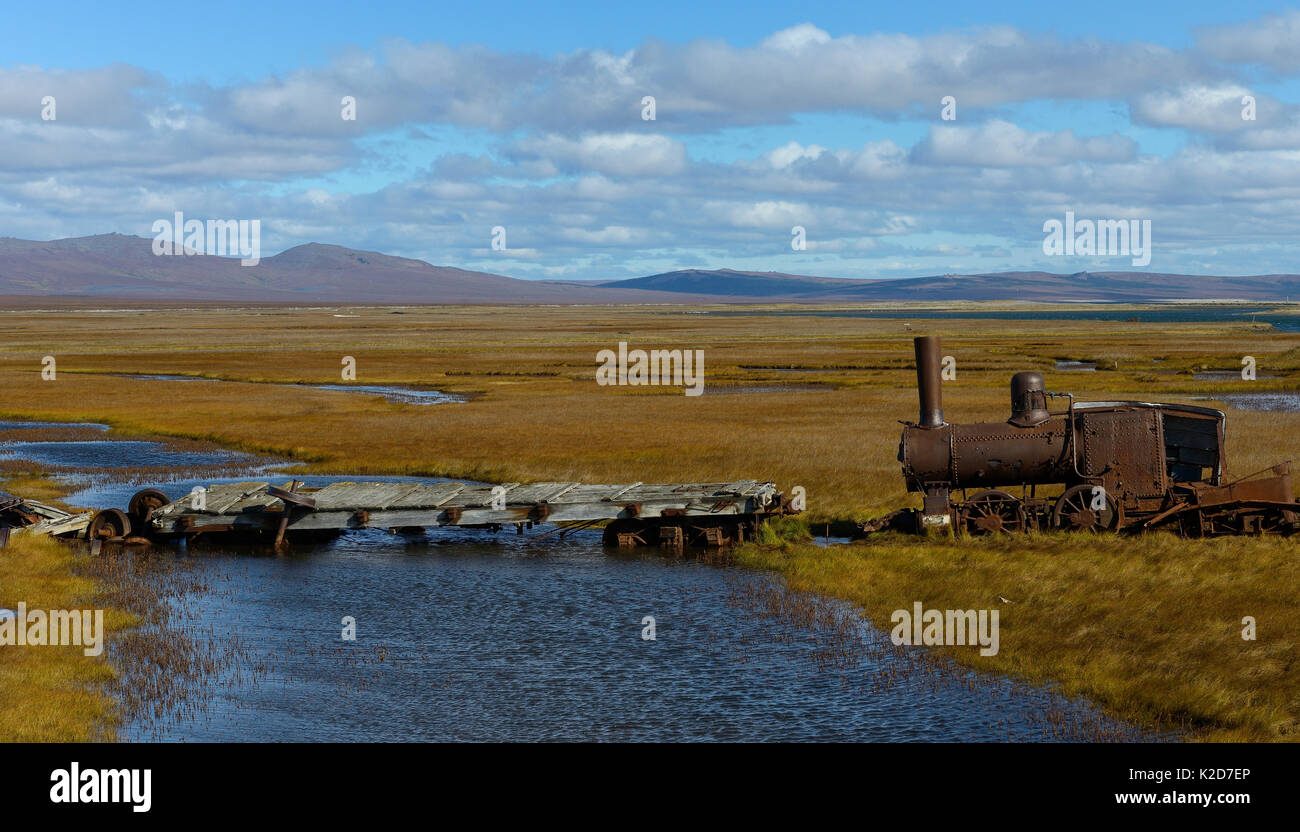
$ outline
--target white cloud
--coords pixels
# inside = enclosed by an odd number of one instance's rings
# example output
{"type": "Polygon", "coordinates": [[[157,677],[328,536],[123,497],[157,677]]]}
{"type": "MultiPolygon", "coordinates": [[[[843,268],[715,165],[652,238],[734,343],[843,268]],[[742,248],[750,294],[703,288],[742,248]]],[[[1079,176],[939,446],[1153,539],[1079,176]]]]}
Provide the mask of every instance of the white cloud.
{"type": "Polygon", "coordinates": [[[1280,107],[1276,101],[1266,96],[1256,96],[1248,88],[1235,84],[1227,84],[1211,86],[1198,84],[1167,90],[1154,91],[1137,96],[1131,104],[1131,114],[1135,122],[1153,126],[1186,128],[1211,133],[1220,133],[1252,129],[1276,120],[1280,107]],[[1245,120],[1242,116],[1245,105],[1242,99],[1247,96],[1256,97],[1255,120],[1245,120]]]}
{"type": "Polygon", "coordinates": [[[585,170],[615,176],[670,176],[683,172],[687,163],[685,146],[679,141],[662,135],[649,134],[619,133],[615,134],[593,134],[574,139],[553,135],[522,140],[511,148],[512,153],[525,158],[531,156],[553,163],[558,170],[575,171],[585,170]]]}
{"type": "Polygon", "coordinates": [[[1292,10],[1282,14],[1270,14],[1249,22],[1201,28],[1197,36],[1197,45],[1208,54],[1221,60],[1236,63],[1258,63],[1284,73],[1300,72],[1300,11],[1292,10]]]}
{"type": "Polygon", "coordinates": [[[1123,161],[1136,156],[1137,145],[1133,140],[1116,134],[1100,137],[1079,137],[1071,130],[1052,132],[1030,132],[1006,121],[995,120],[974,126],[933,126],[925,140],[915,148],[914,155],[918,160],[931,164],[1001,167],[1036,167],[1067,164],[1078,161],[1123,161]]]}
{"type": "Polygon", "coordinates": [[[802,23],[792,27],[776,32],[763,40],[760,45],[764,48],[777,51],[790,52],[798,52],[810,46],[821,45],[831,42],[832,38],[827,32],[810,23],[802,23]]]}
{"type": "Polygon", "coordinates": [[[832,35],[810,22],[792,26],[747,47],[706,39],[677,45],[651,39],[624,53],[590,48],[544,57],[394,39],[371,51],[351,49],[327,65],[227,86],[175,86],[150,72],[122,65],[84,71],[0,67],[0,235],[44,237],[116,230],[147,235],[152,219],[180,209],[193,216],[262,217],[267,250],[313,239],[414,255],[432,251],[446,264],[507,263],[520,274],[581,274],[642,257],[670,263],[708,252],[722,264],[789,250],[789,227],[803,224],[815,249],[872,264],[913,263],[919,256],[982,257],[1032,247],[1043,219],[1067,207],[1099,216],[1150,216],[1165,247],[1211,244],[1237,263],[1243,254],[1285,259],[1300,231],[1300,116],[1295,105],[1257,93],[1257,122],[1241,123],[1239,98],[1251,90],[1244,70],[1208,59],[1290,67],[1296,14],[1201,34],[1197,49],[1030,33],[999,25],[917,36],[887,33],[832,35]],[[1031,130],[1019,101],[1106,102],[1142,127],[1188,129],[1194,139],[1181,151],[1139,154],[1135,141],[1079,120],[1031,130]],[[931,125],[921,141],[898,139],[912,128],[847,141],[835,131],[811,132],[809,112],[832,118],[843,113],[931,125]],[[524,247],[499,256],[484,250],[488,229],[502,223],[524,247]],[[41,123],[35,91],[58,85],[59,121],[41,123]],[[941,97],[958,98],[959,122],[937,122],[941,97]],[[641,97],[656,95],[657,121],[640,120],[641,97]],[[339,118],[343,94],[357,98],[357,121],[339,118]]]}
{"type": "Polygon", "coordinates": [[[785,168],[797,161],[803,159],[817,159],[826,149],[818,145],[803,146],[794,140],[782,146],[763,153],[762,158],[774,168],[785,168]]]}

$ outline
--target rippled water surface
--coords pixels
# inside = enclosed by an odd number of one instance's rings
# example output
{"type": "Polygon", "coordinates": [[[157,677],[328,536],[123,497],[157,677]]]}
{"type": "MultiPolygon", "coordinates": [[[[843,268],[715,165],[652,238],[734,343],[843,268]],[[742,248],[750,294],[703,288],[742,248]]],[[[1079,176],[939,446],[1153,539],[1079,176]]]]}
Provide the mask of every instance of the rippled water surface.
{"type": "Polygon", "coordinates": [[[495,539],[465,532],[409,538],[372,530],[282,556],[223,549],[195,552],[209,587],[187,607],[191,626],[236,633],[262,671],[252,677],[220,682],[200,717],[127,726],[126,739],[245,740],[1036,740],[1056,738],[1047,726],[1060,718],[1093,720],[1088,708],[1037,689],[964,675],[952,679],[893,654],[883,632],[861,625],[859,637],[876,648],[854,667],[824,667],[816,658],[826,636],[751,613],[737,600],[773,591],[770,578],[684,559],[603,551],[596,533],[531,545],[505,533],[495,539]],[[356,641],[341,639],[344,616],[356,621],[356,641]],[[647,615],[655,618],[655,640],[642,639],[647,615]]]}
{"type": "Polygon", "coordinates": [[[25,459],[42,465],[73,466],[90,469],[108,469],[131,466],[155,466],[178,467],[211,465],[218,466],[256,458],[238,452],[228,451],[204,452],[174,449],[163,443],[147,441],[133,441],[91,440],[87,441],[14,442],[0,444],[0,460],[13,459],[25,459]]]}
{"type": "MultiPolygon", "coordinates": [[[[845,605],[788,593],[778,579],[701,559],[605,550],[597,530],[537,539],[543,527],[523,535],[456,530],[406,536],[377,530],[349,533],[327,543],[297,544],[286,554],[216,542],[162,549],[166,558],[197,573],[200,587],[167,602],[173,613],[167,626],[190,637],[206,654],[236,656],[190,699],[169,702],[162,713],[135,713],[119,733],[125,740],[377,740],[1025,740],[1148,738],[1082,704],[1041,689],[933,663],[916,650],[894,647],[884,632],[864,623],[845,605]],[[344,618],[355,620],[355,641],[343,639],[344,618]]],[[[99,508],[124,506],[137,485],[112,481],[96,468],[68,503],[99,508]]],[[[176,451],[107,441],[123,459],[176,451]]],[[[191,479],[159,484],[174,499],[213,479],[191,479]]],[[[392,478],[307,476],[306,484],[392,478]]]]}
{"type": "Polygon", "coordinates": [[[1232,394],[1216,397],[1230,406],[1239,410],[1300,412],[1300,392],[1284,392],[1245,394],[1232,394]]]}

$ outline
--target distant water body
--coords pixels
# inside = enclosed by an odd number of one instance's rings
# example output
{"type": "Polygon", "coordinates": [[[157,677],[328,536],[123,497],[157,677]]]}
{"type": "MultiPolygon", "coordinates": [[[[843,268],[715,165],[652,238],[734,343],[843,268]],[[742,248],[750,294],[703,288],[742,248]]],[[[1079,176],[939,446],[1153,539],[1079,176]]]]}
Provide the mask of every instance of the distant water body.
{"type": "Polygon", "coordinates": [[[755,310],[712,311],[704,314],[720,316],[744,316],[763,315],[897,319],[901,320],[946,319],[1047,320],[1089,320],[1119,322],[1134,321],[1149,323],[1214,322],[1245,322],[1266,323],[1283,332],[1300,332],[1300,316],[1280,314],[1270,308],[1256,308],[1218,304],[1201,306],[1181,305],[1153,308],[1124,308],[1108,309],[1095,306],[1079,309],[1058,308],[1025,310],[1000,308],[980,310],[933,308],[895,309],[835,309],[767,311],[755,310]]]}

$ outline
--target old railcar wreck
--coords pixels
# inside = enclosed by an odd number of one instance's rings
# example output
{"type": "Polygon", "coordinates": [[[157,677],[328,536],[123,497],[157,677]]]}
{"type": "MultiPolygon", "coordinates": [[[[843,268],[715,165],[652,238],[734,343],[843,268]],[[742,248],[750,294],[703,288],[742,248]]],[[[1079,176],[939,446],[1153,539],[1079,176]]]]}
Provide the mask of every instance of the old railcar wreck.
{"type": "Polygon", "coordinates": [[[1300,529],[1300,506],[1295,499],[1288,461],[1233,482],[1225,482],[1225,415],[1221,411],[1189,405],[1128,401],[1077,402],[1071,393],[1047,393],[1041,373],[1017,372],[1010,381],[1011,414],[1004,423],[948,424],[942,416],[941,341],[936,335],[914,339],[920,411],[917,423],[905,423],[898,454],[908,491],[922,495],[922,509],[898,511],[873,525],[920,532],[949,528],[957,534],[983,534],[1047,529],[1137,532],[1166,526],[1193,537],[1239,534],[1291,534],[1300,529]],[[1047,406],[1052,399],[1067,399],[1066,410],[1051,413],[1047,406]],[[1063,486],[1060,495],[1039,496],[1039,488],[1053,492],[1063,486]]]}

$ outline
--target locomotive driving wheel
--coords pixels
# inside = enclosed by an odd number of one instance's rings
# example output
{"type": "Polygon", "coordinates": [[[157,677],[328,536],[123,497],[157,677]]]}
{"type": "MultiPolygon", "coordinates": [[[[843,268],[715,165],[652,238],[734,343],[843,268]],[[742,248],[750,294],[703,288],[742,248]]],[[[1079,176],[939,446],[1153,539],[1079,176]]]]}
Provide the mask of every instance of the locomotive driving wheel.
{"type": "Polygon", "coordinates": [[[1069,531],[1109,531],[1117,527],[1118,515],[1113,497],[1103,491],[1096,491],[1101,487],[1088,484],[1071,486],[1058,498],[1052,513],[1052,525],[1055,529],[1069,531]],[[1098,508],[1099,497],[1104,499],[1104,507],[1098,508]]]}
{"type": "Polygon", "coordinates": [[[988,490],[980,492],[962,504],[958,511],[959,531],[974,535],[1021,532],[1026,530],[1026,515],[1022,502],[1011,494],[1000,490],[988,490]]]}
{"type": "Polygon", "coordinates": [[[170,503],[170,498],[162,491],[150,488],[139,491],[130,499],[128,507],[128,514],[134,522],[142,526],[147,523],[153,511],[170,503]]]}
{"type": "Polygon", "coordinates": [[[118,509],[106,509],[94,515],[87,530],[87,537],[91,540],[108,540],[124,538],[130,535],[132,531],[131,520],[127,514],[118,509]]]}

